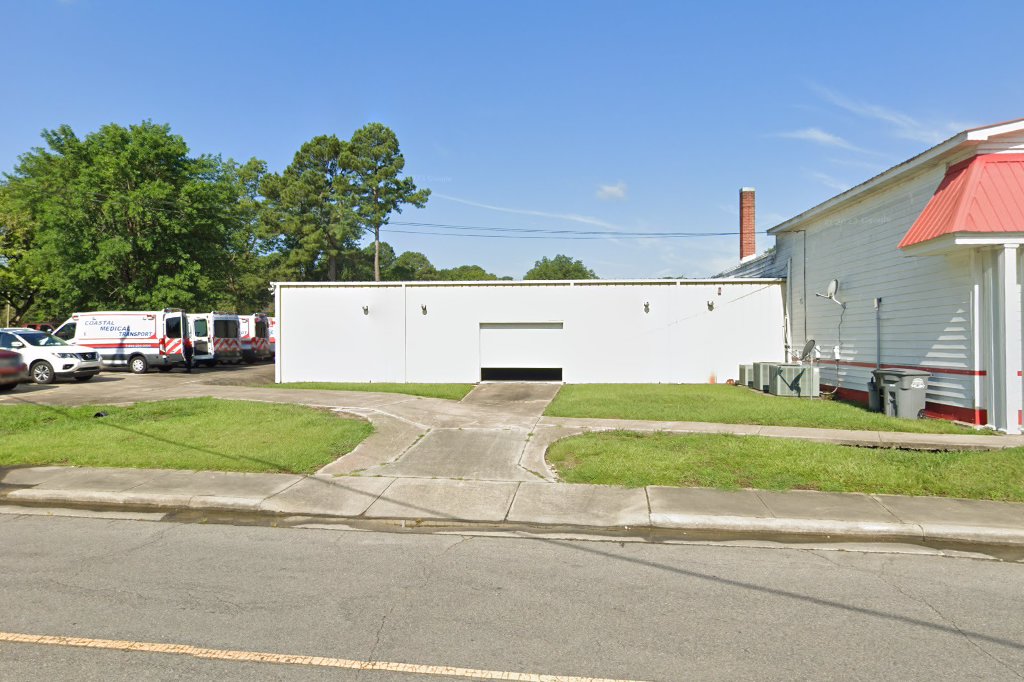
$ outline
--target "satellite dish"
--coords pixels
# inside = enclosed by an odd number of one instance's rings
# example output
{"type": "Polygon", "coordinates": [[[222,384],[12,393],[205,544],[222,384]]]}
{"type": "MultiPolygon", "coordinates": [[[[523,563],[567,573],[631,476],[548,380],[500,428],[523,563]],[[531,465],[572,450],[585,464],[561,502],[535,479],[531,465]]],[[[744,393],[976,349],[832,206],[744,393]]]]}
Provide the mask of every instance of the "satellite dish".
{"type": "Polygon", "coordinates": [[[833,279],[828,284],[826,293],[816,293],[815,296],[833,301],[845,309],[846,304],[836,299],[836,295],[838,292],[839,286],[839,282],[837,279],[833,279]]]}
{"type": "Polygon", "coordinates": [[[815,348],[816,344],[814,339],[808,340],[803,349],[800,356],[800,361],[802,362],[807,360],[812,354],[815,348]]]}

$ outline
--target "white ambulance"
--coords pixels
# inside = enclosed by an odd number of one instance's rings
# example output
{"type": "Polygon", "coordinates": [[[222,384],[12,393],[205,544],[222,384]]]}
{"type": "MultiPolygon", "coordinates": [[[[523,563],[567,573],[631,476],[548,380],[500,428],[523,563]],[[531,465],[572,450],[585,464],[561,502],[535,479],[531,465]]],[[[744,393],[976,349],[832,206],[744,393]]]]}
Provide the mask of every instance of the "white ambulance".
{"type": "Polygon", "coordinates": [[[68,342],[96,349],[104,366],[111,367],[127,367],[136,374],[146,373],[152,366],[164,372],[184,363],[184,344],[190,343],[186,313],[179,309],[168,308],[160,311],[116,311],[75,313],[55,331],[54,335],[68,342]]]}
{"type": "Polygon", "coordinates": [[[271,353],[268,316],[263,313],[255,313],[255,314],[239,316],[242,357],[248,363],[270,359],[271,353]]]}
{"type": "Polygon", "coordinates": [[[217,364],[239,364],[242,360],[239,317],[232,313],[214,311],[209,313],[188,314],[192,337],[195,347],[195,363],[212,367],[217,364]]]}
{"type": "Polygon", "coordinates": [[[277,325],[276,318],[272,316],[268,316],[269,330],[269,338],[271,357],[276,357],[277,335],[277,325]]]}

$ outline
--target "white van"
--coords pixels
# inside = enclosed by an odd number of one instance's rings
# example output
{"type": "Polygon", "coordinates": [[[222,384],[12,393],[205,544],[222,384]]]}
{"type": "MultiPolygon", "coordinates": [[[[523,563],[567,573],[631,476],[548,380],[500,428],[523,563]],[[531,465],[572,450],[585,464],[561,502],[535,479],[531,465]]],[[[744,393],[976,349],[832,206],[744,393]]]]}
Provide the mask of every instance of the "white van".
{"type": "Polygon", "coordinates": [[[146,373],[152,366],[164,372],[184,363],[183,346],[191,341],[188,337],[187,315],[180,309],[168,308],[160,311],[127,311],[83,312],[75,313],[53,333],[58,338],[97,350],[104,365],[110,367],[126,366],[136,374],[146,373]]]}
{"type": "Polygon", "coordinates": [[[239,316],[240,326],[242,357],[246,362],[251,363],[262,360],[268,360],[271,356],[271,352],[268,317],[263,313],[255,313],[255,314],[239,316]]]}
{"type": "Polygon", "coordinates": [[[272,357],[276,356],[277,338],[277,326],[276,317],[268,316],[270,353],[272,357]]]}
{"type": "Polygon", "coordinates": [[[195,351],[194,362],[212,367],[217,364],[236,364],[242,361],[239,317],[231,313],[215,311],[208,313],[188,314],[195,351]]]}

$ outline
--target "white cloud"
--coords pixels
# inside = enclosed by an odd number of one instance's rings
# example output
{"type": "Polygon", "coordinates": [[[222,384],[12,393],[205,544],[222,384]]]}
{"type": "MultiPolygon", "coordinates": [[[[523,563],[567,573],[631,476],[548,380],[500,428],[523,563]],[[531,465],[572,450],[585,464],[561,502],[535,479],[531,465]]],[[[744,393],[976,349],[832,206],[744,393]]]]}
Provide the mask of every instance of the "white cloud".
{"type": "Polygon", "coordinates": [[[852,151],[866,151],[859,147],[838,136],[817,128],[812,127],[795,131],[785,132],[777,134],[778,137],[808,141],[822,145],[829,146],[852,151]]]}
{"type": "Polygon", "coordinates": [[[436,193],[431,198],[438,198],[466,205],[500,212],[561,220],[621,231],[622,227],[590,216],[568,213],[555,213],[535,210],[504,207],[486,204],[447,195],[436,193]]]}
{"type": "Polygon", "coordinates": [[[613,185],[600,185],[596,193],[597,198],[604,200],[625,200],[627,196],[627,187],[625,183],[621,181],[613,185]]]}
{"type": "Polygon", "coordinates": [[[812,83],[811,88],[824,100],[848,112],[864,118],[881,122],[889,126],[896,137],[932,144],[936,144],[969,127],[969,125],[952,121],[936,123],[925,123],[907,114],[879,105],[853,99],[835,91],[812,83]]]}
{"type": "Polygon", "coordinates": [[[850,184],[824,173],[816,171],[808,172],[809,177],[814,179],[826,186],[837,191],[843,192],[851,188],[850,184]]]}
{"type": "Polygon", "coordinates": [[[833,164],[867,171],[874,175],[886,170],[887,166],[883,163],[872,161],[867,161],[851,159],[831,158],[826,160],[833,164]]]}

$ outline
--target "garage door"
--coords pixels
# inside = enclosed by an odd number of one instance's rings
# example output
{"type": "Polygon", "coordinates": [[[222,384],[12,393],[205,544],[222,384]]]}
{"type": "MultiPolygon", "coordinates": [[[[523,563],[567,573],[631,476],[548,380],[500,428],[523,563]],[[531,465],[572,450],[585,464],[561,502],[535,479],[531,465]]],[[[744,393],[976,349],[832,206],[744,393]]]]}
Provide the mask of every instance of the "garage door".
{"type": "Polygon", "coordinates": [[[537,379],[560,380],[564,359],[563,322],[545,322],[541,323],[480,323],[480,336],[481,379],[537,379]]]}

